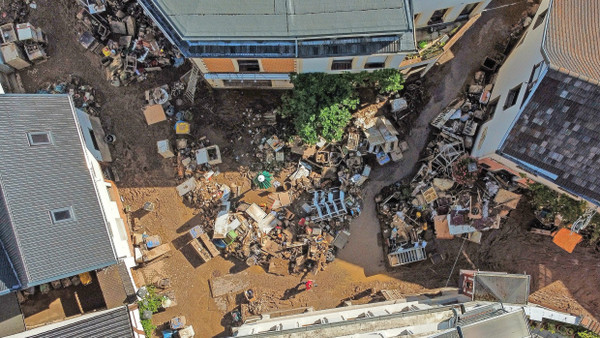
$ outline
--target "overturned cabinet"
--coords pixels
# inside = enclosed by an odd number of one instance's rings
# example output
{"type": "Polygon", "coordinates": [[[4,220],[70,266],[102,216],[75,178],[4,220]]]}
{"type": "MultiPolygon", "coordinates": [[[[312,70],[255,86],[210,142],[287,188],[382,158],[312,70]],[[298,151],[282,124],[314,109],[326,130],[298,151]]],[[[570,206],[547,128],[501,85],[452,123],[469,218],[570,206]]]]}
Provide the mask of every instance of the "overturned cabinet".
{"type": "Polygon", "coordinates": [[[0,48],[1,52],[5,63],[18,70],[20,70],[28,67],[31,65],[22,49],[17,44],[13,42],[3,44],[0,48]]]}

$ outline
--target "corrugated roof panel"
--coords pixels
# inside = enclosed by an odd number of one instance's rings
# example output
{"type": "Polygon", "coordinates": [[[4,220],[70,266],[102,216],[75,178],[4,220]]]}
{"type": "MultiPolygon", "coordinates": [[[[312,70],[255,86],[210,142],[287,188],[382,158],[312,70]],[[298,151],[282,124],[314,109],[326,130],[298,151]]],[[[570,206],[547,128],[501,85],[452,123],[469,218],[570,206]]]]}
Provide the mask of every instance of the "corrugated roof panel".
{"type": "Polygon", "coordinates": [[[5,200],[27,275],[27,281],[22,281],[23,286],[49,281],[65,275],[72,275],[116,263],[106,224],[84,152],[79,130],[68,95],[7,95],[0,95],[0,174],[5,200]],[[53,142],[49,145],[30,146],[27,133],[33,131],[49,132],[53,142]],[[54,224],[50,215],[50,210],[71,207],[75,218],[54,224]]]}
{"type": "Polygon", "coordinates": [[[129,319],[129,315],[126,305],[115,309],[100,312],[71,321],[67,321],[65,324],[58,327],[47,328],[47,331],[42,327],[35,330],[43,332],[25,335],[30,338],[63,338],[67,337],[72,338],[124,338],[133,337],[133,330],[129,319]]]}
{"type": "Polygon", "coordinates": [[[310,37],[360,34],[397,33],[411,30],[412,22],[404,0],[380,0],[358,1],[322,0],[254,0],[250,1],[228,0],[150,0],[161,12],[183,39],[215,39],[219,40],[236,39],[289,39],[310,37]]]}
{"type": "Polygon", "coordinates": [[[0,240],[0,295],[6,294],[19,287],[20,285],[17,279],[16,273],[14,269],[2,242],[0,240]]]}
{"type": "Polygon", "coordinates": [[[600,37],[600,0],[554,0],[550,12],[544,48],[552,64],[556,67],[565,69],[600,82],[600,46],[597,42],[597,38],[600,37]]]}

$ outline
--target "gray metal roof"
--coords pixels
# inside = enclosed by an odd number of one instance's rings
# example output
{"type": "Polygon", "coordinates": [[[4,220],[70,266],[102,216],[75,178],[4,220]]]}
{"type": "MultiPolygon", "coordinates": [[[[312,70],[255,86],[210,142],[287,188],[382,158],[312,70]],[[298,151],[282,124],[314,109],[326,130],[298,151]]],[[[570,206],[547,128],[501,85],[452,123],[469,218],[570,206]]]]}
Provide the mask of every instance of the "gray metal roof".
{"type": "Polygon", "coordinates": [[[21,312],[20,305],[18,301],[16,293],[12,293],[0,296],[0,337],[5,337],[25,331],[24,317],[21,312]]]}
{"type": "Polygon", "coordinates": [[[151,0],[177,31],[182,39],[213,39],[217,40],[274,39],[312,38],[326,36],[353,36],[367,34],[397,33],[412,30],[412,19],[406,0],[380,0],[358,1],[328,0],[254,0],[250,1],[228,0],[151,0]]]}
{"type": "Polygon", "coordinates": [[[1,218],[3,228],[13,232],[0,232],[4,244],[24,287],[38,284],[117,263],[115,257],[99,200],[84,151],[83,139],[68,95],[29,95],[7,94],[0,97],[0,181],[6,208],[1,214],[10,216],[1,218]],[[50,132],[53,144],[30,146],[26,133],[35,131],[50,132]],[[75,216],[73,220],[67,220],[56,224],[51,221],[50,210],[71,207],[75,216]]]}
{"type": "Polygon", "coordinates": [[[122,338],[133,337],[133,329],[129,317],[129,313],[126,306],[95,313],[78,318],[53,325],[38,328],[34,330],[25,332],[22,337],[37,338],[63,338],[67,337],[72,338],[122,338]]]}
{"type": "Polygon", "coordinates": [[[16,273],[9,258],[7,253],[1,240],[0,241],[0,295],[2,295],[11,292],[11,291],[19,288],[19,282],[17,278],[16,273]]]}
{"type": "Polygon", "coordinates": [[[550,11],[544,43],[544,50],[550,62],[554,66],[590,79],[596,82],[600,81],[600,46],[596,41],[600,34],[600,0],[554,0],[550,11]]]}
{"type": "Polygon", "coordinates": [[[529,287],[530,275],[509,274],[492,272],[476,272],[474,279],[474,300],[491,301],[495,301],[514,304],[526,304],[529,294],[529,287]]]}
{"type": "Polygon", "coordinates": [[[460,325],[459,323],[458,329],[461,334],[461,337],[470,338],[478,338],[482,337],[491,338],[523,338],[531,336],[523,310],[501,314],[479,321],[465,325],[460,325]]]}
{"type": "Polygon", "coordinates": [[[590,201],[599,204],[600,197],[600,138],[600,86],[579,79],[551,69],[544,77],[512,127],[500,149],[501,154],[518,163],[527,170],[547,178],[563,188],[590,201]]]}

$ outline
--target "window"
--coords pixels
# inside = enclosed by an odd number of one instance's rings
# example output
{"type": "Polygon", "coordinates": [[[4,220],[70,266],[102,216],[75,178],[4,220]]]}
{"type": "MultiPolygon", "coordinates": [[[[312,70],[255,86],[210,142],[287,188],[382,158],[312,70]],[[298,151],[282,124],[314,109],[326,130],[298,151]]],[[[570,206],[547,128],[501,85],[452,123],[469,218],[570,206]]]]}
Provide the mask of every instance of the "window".
{"type": "Polygon", "coordinates": [[[486,110],[489,116],[490,121],[493,117],[499,102],[499,97],[496,97],[496,98],[490,101],[487,105],[486,110]]]}
{"type": "Polygon", "coordinates": [[[352,69],[352,59],[347,59],[349,60],[335,60],[333,61],[331,66],[331,70],[347,70],[352,69]]]}
{"type": "Polygon", "coordinates": [[[93,130],[94,129],[88,128],[89,132],[93,145],[94,149],[99,151],[99,146],[96,139],[95,134],[93,130]]]}
{"type": "Polygon", "coordinates": [[[51,132],[29,132],[28,135],[27,133],[30,146],[44,145],[51,144],[52,144],[52,139],[50,133],[51,132]]]}
{"type": "Polygon", "coordinates": [[[429,22],[428,20],[428,25],[432,25],[436,24],[443,23],[443,19],[446,13],[448,12],[449,8],[444,8],[446,9],[440,9],[435,11],[430,18],[429,22]]]}
{"type": "Polygon", "coordinates": [[[414,13],[413,21],[414,25],[416,25],[420,18],[421,14],[422,13],[416,13],[415,15],[414,13]]]}
{"type": "Polygon", "coordinates": [[[372,69],[383,68],[385,67],[385,63],[383,62],[367,62],[364,67],[366,69],[372,69]]]}
{"type": "Polygon", "coordinates": [[[260,68],[258,60],[237,60],[238,66],[238,70],[241,72],[259,72],[260,68]]]}
{"type": "Polygon", "coordinates": [[[65,208],[55,209],[50,211],[51,216],[52,220],[53,223],[57,223],[67,221],[75,218],[74,217],[71,207],[67,207],[65,208]]]}
{"type": "Polygon", "coordinates": [[[473,4],[469,4],[465,5],[463,9],[459,15],[459,18],[463,18],[467,17],[468,18],[471,14],[478,4],[479,3],[471,3],[473,4]]]}
{"type": "Polygon", "coordinates": [[[536,64],[532,70],[529,80],[527,84],[527,89],[523,99],[523,101],[521,105],[521,107],[527,98],[528,98],[531,91],[538,80],[542,69],[542,62],[536,64]]]}
{"type": "Polygon", "coordinates": [[[547,9],[538,15],[538,16],[533,27],[533,29],[535,29],[540,26],[543,22],[548,10],[547,9]]]}
{"type": "Polygon", "coordinates": [[[516,104],[522,84],[519,84],[518,86],[514,88],[509,91],[504,105],[504,109],[510,108],[516,104]]]}

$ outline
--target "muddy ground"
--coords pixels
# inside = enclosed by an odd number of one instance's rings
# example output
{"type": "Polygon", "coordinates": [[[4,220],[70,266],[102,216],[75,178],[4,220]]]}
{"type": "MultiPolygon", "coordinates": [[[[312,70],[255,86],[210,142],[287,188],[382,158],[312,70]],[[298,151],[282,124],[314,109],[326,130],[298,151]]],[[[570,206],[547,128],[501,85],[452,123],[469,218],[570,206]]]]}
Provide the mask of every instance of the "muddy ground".
{"type": "MultiPolygon", "coordinates": [[[[317,309],[335,307],[345,300],[370,289],[395,288],[406,294],[442,287],[446,284],[454,259],[458,256],[458,262],[448,286],[456,286],[459,268],[491,270],[532,274],[532,299],[546,306],[567,310],[591,312],[600,316],[600,299],[595,291],[600,283],[600,265],[597,254],[585,247],[579,247],[570,255],[552,244],[550,238],[528,234],[525,228],[530,216],[527,205],[523,203],[500,230],[486,233],[481,245],[466,242],[460,254],[461,240],[433,241],[430,245],[450,258],[436,265],[426,262],[394,270],[386,269],[378,239],[379,228],[373,198],[382,187],[411,174],[429,135],[428,122],[459,94],[485,57],[508,35],[509,27],[518,21],[526,7],[526,0],[513,5],[484,12],[481,18],[452,49],[454,58],[432,70],[427,76],[427,83],[432,96],[408,137],[410,149],[401,162],[376,169],[365,187],[363,214],[351,225],[352,236],[348,246],[326,270],[312,277],[319,286],[290,300],[280,300],[286,290],[298,285],[301,276],[272,276],[259,267],[248,268],[240,261],[217,258],[204,265],[185,249],[135,272],[139,282],[149,281],[157,275],[171,278],[179,305],[154,316],[154,323],[160,324],[177,315],[185,315],[201,337],[227,334],[226,327],[230,321],[226,315],[236,304],[236,294],[217,301],[210,297],[208,279],[234,273],[256,291],[263,311],[311,306],[317,309]]],[[[77,43],[74,28],[78,7],[75,0],[37,0],[38,9],[32,11],[30,21],[48,33],[50,60],[20,74],[27,92],[34,92],[48,82],[74,75],[96,88],[103,103],[100,116],[105,130],[118,138],[111,151],[115,160],[111,167],[119,178],[118,185],[126,205],[137,211],[147,200],[155,203],[157,210],[142,217],[141,222],[146,230],[176,244],[181,236],[197,222],[197,211],[185,206],[175,192],[176,172],[172,160],[162,158],[156,152],[156,141],[173,137],[171,123],[163,123],[147,126],[142,113],[144,91],[178,79],[190,66],[160,72],[147,81],[127,87],[113,87],[106,81],[98,57],[87,52],[77,43]]],[[[216,178],[224,181],[240,179],[236,169],[245,159],[236,162],[234,158],[245,153],[252,154],[253,147],[246,138],[232,141],[226,137],[231,126],[239,121],[239,113],[249,108],[262,112],[277,105],[281,92],[259,91],[213,91],[202,86],[197,94],[193,131],[196,136],[205,135],[225,150],[224,163],[220,168],[222,174],[216,178]]],[[[490,8],[515,2],[511,0],[498,0],[491,3],[490,8]]],[[[354,302],[369,301],[369,296],[354,302]]]]}

